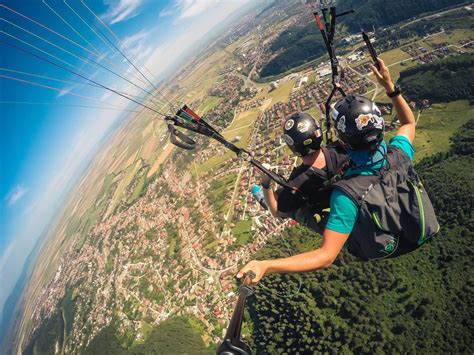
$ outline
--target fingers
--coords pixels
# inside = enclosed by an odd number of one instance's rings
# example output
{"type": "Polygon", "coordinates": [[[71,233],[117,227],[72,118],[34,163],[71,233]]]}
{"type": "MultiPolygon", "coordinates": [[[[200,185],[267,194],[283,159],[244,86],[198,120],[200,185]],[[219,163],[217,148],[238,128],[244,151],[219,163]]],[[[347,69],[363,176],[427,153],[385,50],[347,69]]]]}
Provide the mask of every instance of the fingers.
{"type": "Polygon", "coordinates": [[[249,280],[251,285],[256,283],[264,276],[265,272],[266,271],[262,270],[261,263],[257,261],[251,261],[238,272],[236,276],[239,279],[245,276],[251,276],[249,280]]]}
{"type": "Polygon", "coordinates": [[[249,266],[250,263],[245,266],[238,272],[236,276],[237,278],[241,278],[249,271],[251,271],[250,264],[249,266]]]}
{"type": "Polygon", "coordinates": [[[380,72],[376,67],[376,66],[371,64],[370,66],[373,73],[379,80],[383,80],[383,76],[380,72]]]}

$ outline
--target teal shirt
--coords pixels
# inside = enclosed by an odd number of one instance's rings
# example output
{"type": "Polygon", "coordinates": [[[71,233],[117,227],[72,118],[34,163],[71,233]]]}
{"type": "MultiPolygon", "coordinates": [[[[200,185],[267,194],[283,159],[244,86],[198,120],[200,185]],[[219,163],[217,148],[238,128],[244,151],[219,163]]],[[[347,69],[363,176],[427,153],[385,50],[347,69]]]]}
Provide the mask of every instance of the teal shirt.
{"type": "MultiPolygon", "coordinates": [[[[331,194],[330,203],[330,213],[326,228],[340,233],[349,234],[352,230],[356,221],[358,212],[358,208],[351,198],[345,194],[342,190],[335,188],[331,194]]],[[[398,135],[392,138],[389,145],[400,148],[412,161],[414,156],[414,149],[412,145],[406,137],[398,135]]],[[[379,170],[386,163],[384,162],[372,167],[359,167],[354,171],[349,170],[345,175],[361,174],[366,175],[370,175],[374,173],[374,170],[379,170]]]]}

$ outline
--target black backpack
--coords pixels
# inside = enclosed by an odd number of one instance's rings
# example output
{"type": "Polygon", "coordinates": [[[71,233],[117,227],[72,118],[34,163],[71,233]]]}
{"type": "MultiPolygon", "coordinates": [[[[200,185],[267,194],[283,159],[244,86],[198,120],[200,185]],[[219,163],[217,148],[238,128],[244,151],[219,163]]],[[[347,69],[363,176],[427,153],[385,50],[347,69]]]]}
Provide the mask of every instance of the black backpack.
{"type": "Polygon", "coordinates": [[[337,174],[341,172],[348,162],[348,157],[343,147],[336,143],[320,148],[326,159],[326,167],[323,169],[319,169],[303,164],[295,168],[290,175],[288,182],[290,185],[298,188],[299,192],[295,193],[287,189],[281,188],[276,191],[278,203],[278,210],[286,216],[296,220],[301,224],[319,233],[323,231],[327,218],[332,188],[329,183],[332,178],[337,174]]]}
{"type": "Polygon", "coordinates": [[[348,249],[350,253],[364,260],[390,258],[399,256],[417,249],[438,232],[440,228],[430,200],[408,156],[397,147],[389,146],[387,153],[387,165],[374,175],[359,175],[344,177],[332,185],[339,188],[351,198],[358,207],[359,211],[356,222],[348,240],[348,249]]]}
{"type": "Polygon", "coordinates": [[[278,195],[278,210],[284,213],[295,210],[303,206],[310,205],[316,210],[324,209],[329,207],[331,188],[325,188],[328,182],[340,169],[348,160],[348,156],[340,145],[335,144],[321,149],[325,157],[326,165],[325,169],[320,169],[307,165],[300,165],[293,170],[288,180],[288,184],[300,190],[296,193],[287,189],[279,189],[277,193],[278,195]]]}

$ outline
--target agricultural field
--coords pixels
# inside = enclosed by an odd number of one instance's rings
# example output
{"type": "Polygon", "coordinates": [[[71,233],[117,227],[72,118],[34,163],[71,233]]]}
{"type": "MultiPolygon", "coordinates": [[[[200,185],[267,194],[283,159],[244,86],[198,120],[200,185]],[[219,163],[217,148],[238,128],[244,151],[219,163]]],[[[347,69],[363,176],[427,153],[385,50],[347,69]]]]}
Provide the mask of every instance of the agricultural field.
{"type": "Polygon", "coordinates": [[[414,146],[416,151],[415,160],[418,161],[427,156],[440,152],[444,152],[448,151],[450,144],[449,138],[465,123],[474,116],[474,107],[469,105],[469,101],[455,101],[445,104],[433,104],[431,108],[421,111],[417,127],[416,137],[414,146]]]}
{"type": "Polygon", "coordinates": [[[252,221],[250,220],[239,220],[236,224],[231,230],[231,234],[236,238],[236,243],[235,245],[236,247],[244,245],[249,241],[252,235],[251,229],[252,225],[252,221]]]}
{"type": "Polygon", "coordinates": [[[199,107],[196,112],[202,116],[203,115],[216,106],[222,101],[222,98],[215,96],[209,96],[199,107]]]}
{"type": "MultiPolygon", "coordinates": [[[[450,144],[449,138],[465,123],[474,116],[474,107],[469,105],[468,100],[463,100],[440,104],[434,104],[429,108],[413,112],[418,119],[415,142],[414,141],[415,155],[415,162],[419,161],[427,156],[441,152],[448,152],[450,144]]],[[[396,134],[396,129],[386,134],[388,140],[396,134]]]]}

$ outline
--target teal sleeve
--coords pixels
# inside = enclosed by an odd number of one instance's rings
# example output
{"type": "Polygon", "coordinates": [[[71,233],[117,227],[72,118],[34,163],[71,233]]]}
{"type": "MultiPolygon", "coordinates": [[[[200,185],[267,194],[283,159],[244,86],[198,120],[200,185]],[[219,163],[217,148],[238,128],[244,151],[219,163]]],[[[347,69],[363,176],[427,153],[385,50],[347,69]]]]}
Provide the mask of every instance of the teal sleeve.
{"type": "Polygon", "coordinates": [[[341,233],[350,233],[352,230],[357,219],[358,209],[356,205],[352,200],[352,199],[339,189],[335,188],[331,194],[330,203],[330,213],[326,228],[341,233]]]}
{"type": "Polygon", "coordinates": [[[415,151],[413,146],[410,142],[405,136],[397,135],[391,139],[389,145],[397,147],[403,151],[405,153],[406,153],[410,160],[413,160],[414,155],[415,151]]]}

